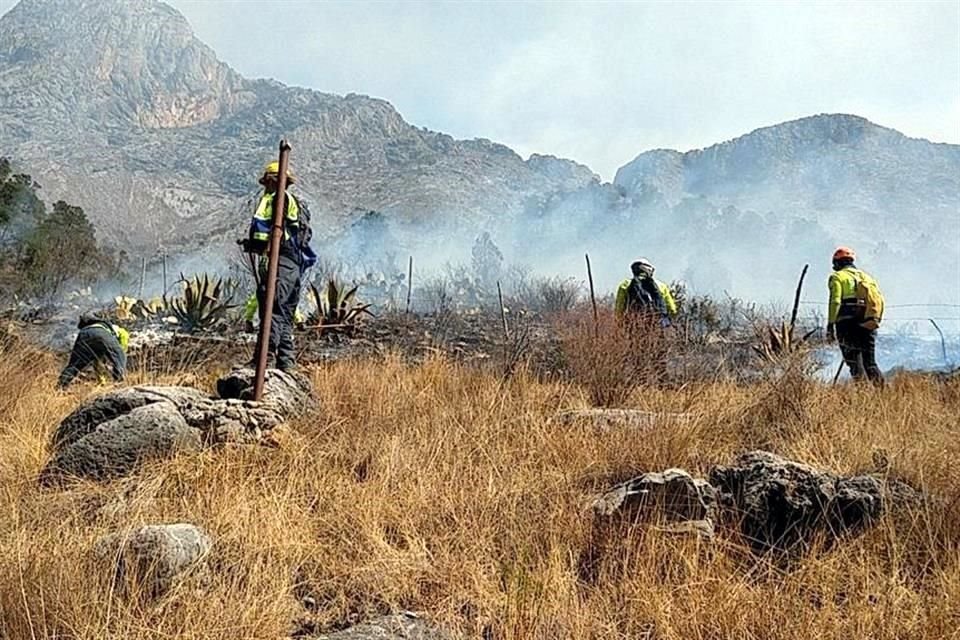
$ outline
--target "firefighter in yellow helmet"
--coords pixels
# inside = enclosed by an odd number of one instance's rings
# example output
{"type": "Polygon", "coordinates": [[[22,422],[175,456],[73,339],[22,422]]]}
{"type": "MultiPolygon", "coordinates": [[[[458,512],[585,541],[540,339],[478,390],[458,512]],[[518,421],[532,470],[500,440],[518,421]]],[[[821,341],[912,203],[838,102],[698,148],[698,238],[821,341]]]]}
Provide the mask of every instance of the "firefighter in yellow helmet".
{"type": "Polygon", "coordinates": [[[883,300],[875,281],[869,274],[855,267],[855,252],[847,247],[839,247],[833,255],[833,271],[828,280],[829,298],[827,336],[830,341],[838,341],[842,355],[852,377],[856,380],[867,378],[878,386],[883,386],[884,379],[876,361],[876,330],[882,316],[883,300]]]}
{"type": "MultiPolygon", "coordinates": [[[[312,236],[309,211],[304,200],[286,191],[283,236],[281,240],[271,330],[268,339],[268,354],[275,359],[275,366],[282,370],[290,370],[296,365],[293,341],[293,327],[304,273],[316,262],[317,257],[309,245],[312,236]]],[[[262,323],[268,271],[267,254],[272,224],[273,205],[278,187],[279,163],[275,161],[267,164],[259,180],[264,189],[250,223],[248,239],[243,244],[247,251],[261,256],[259,263],[259,285],[257,290],[258,312],[262,323]]],[[[288,186],[296,183],[296,178],[288,168],[286,179],[288,186]]]]}

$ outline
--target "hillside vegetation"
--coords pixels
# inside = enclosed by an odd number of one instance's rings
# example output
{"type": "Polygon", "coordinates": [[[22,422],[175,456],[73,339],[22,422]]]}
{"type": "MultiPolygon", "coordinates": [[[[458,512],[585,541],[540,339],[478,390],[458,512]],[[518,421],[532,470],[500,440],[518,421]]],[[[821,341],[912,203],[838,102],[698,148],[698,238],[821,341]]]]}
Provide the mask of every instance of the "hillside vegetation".
{"type": "MultiPolygon", "coordinates": [[[[669,391],[644,388],[630,396],[625,406],[691,414],[690,421],[644,431],[600,431],[558,422],[557,410],[586,406],[588,394],[576,381],[542,383],[521,369],[510,380],[438,357],[414,366],[392,356],[338,362],[308,370],[320,401],[278,449],[234,448],[151,464],[132,477],[103,484],[79,483],[62,490],[41,490],[36,483],[52,430],[61,418],[97,389],[82,385],[63,395],[50,390],[59,364],[53,356],[10,342],[0,360],[0,536],[0,639],[277,638],[343,626],[385,610],[410,609],[422,612],[438,627],[479,639],[582,638],[938,639],[957,637],[960,613],[960,383],[899,376],[884,392],[851,386],[833,387],[789,377],[740,387],[722,383],[688,384],[669,391]],[[592,577],[583,576],[583,560],[597,550],[590,498],[636,473],[678,466],[697,474],[741,451],[759,446],[843,474],[872,468],[878,455],[888,458],[891,472],[940,501],[942,507],[886,517],[863,535],[843,539],[830,549],[815,547],[791,563],[755,554],[731,531],[710,542],[637,524],[615,531],[592,577]],[[217,539],[210,572],[155,601],[130,600],[117,593],[90,549],[103,534],[147,523],[182,521],[200,524],[217,539]]],[[[185,382],[209,388],[217,371],[170,371],[157,375],[135,373],[132,382],[185,382]]]]}

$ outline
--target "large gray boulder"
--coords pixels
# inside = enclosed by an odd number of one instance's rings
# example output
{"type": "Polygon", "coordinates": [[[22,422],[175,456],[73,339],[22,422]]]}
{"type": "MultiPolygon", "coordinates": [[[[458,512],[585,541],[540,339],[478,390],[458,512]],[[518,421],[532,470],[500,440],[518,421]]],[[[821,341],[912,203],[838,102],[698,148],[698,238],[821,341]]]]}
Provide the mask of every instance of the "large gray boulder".
{"type": "Polygon", "coordinates": [[[109,419],[87,431],[65,429],[70,435],[59,440],[54,446],[54,455],[40,474],[40,482],[45,485],[56,484],[68,477],[79,477],[100,480],[127,475],[144,461],[171,457],[180,451],[196,451],[202,447],[201,432],[189,425],[173,404],[155,403],[134,408],[129,412],[109,419]]]}
{"type": "Polygon", "coordinates": [[[144,526],[130,532],[110,534],[97,541],[93,550],[98,558],[109,565],[112,577],[130,595],[135,593],[149,597],[158,597],[169,591],[189,574],[197,572],[203,565],[213,544],[209,535],[199,527],[185,523],[144,526]]]}
{"type": "Polygon", "coordinates": [[[135,409],[153,403],[156,399],[137,388],[130,388],[115,391],[86,402],[64,419],[57,428],[51,439],[51,444],[54,449],[67,447],[93,431],[100,425],[121,416],[129,413],[135,409]]]}
{"type": "MultiPolygon", "coordinates": [[[[804,550],[816,538],[831,544],[845,534],[857,533],[872,525],[885,513],[910,513],[928,501],[923,494],[885,470],[870,474],[842,476],[764,451],[752,451],[738,456],[732,465],[713,467],[708,480],[695,478],[680,468],[644,474],[614,487],[593,501],[595,541],[607,542],[612,523],[622,521],[655,523],[663,531],[692,533],[711,539],[718,523],[738,530],[756,552],[804,550]]],[[[590,566],[597,558],[589,556],[587,560],[590,566]]]]}
{"type": "Polygon", "coordinates": [[[809,542],[816,536],[823,535],[828,541],[848,532],[857,532],[874,523],[884,511],[884,483],[876,477],[868,475],[844,477],[764,451],[752,451],[740,455],[731,466],[714,466],[709,475],[710,483],[717,489],[727,520],[737,525],[746,540],[757,550],[787,550],[809,542]]]}
{"type": "MultiPolygon", "coordinates": [[[[286,416],[303,410],[310,398],[309,381],[276,371],[267,388],[267,402],[261,403],[235,398],[213,398],[191,387],[179,386],[140,386],[112,391],[84,403],[62,421],[51,438],[52,457],[42,472],[39,480],[46,485],[56,484],[72,476],[99,480],[128,475],[143,461],[171,457],[181,451],[195,451],[202,447],[230,444],[276,445],[286,416]]],[[[227,390],[237,389],[241,376],[229,376],[217,386],[227,390]]]]}
{"type": "Polygon", "coordinates": [[[649,472],[619,484],[594,499],[591,505],[593,518],[590,541],[579,560],[578,571],[581,579],[591,583],[598,579],[601,565],[622,557],[623,539],[633,525],[639,524],[665,533],[687,535],[699,540],[711,541],[715,535],[716,491],[706,481],[692,476],[684,470],[672,468],[661,472],[649,472]]]}

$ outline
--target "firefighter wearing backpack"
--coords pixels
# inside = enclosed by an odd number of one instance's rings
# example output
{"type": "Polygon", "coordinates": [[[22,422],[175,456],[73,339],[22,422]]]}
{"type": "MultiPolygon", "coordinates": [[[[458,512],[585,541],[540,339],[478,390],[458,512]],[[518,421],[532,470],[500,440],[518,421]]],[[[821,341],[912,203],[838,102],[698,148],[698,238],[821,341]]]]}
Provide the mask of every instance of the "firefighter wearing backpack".
{"type": "Polygon", "coordinates": [[[867,273],[855,267],[855,253],[847,247],[839,247],[833,255],[833,272],[828,279],[829,299],[827,336],[830,341],[837,340],[845,362],[854,380],[861,380],[865,377],[878,386],[883,385],[883,377],[876,361],[876,332],[882,319],[884,304],[884,299],[875,280],[867,273]]]}
{"type": "MultiPolygon", "coordinates": [[[[278,265],[276,289],[270,335],[268,341],[268,353],[275,358],[275,366],[281,370],[291,370],[296,364],[292,333],[295,315],[299,300],[303,273],[316,263],[316,255],[309,245],[312,235],[309,212],[306,205],[302,200],[287,192],[286,196],[285,216],[278,265]]],[[[263,189],[250,225],[249,236],[244,245],[246,250],[261,256],[259,263],[260,277],[257,292],[259,318],[262,324],[267,277],[267,253],[272,223],[273,205],[278,185],[279,164],[275,161],[267,164],[259,181],[263,189]]],[[[296,184],[296,177],[288,169],[287,174],[287,185],[296,184]]]]}
{"type": "Polygon", "coordinates": [[[630,314],[643,314],[660,319],[661,326],[669,326],[671,319],[677,315],[677,306],[668,285],[653,278],[655,268],[648,260],[641,258],[631,264],[632,277],[623,281],[618,288],[615,301],[615,315],[621,319],[630,314]]]}
{"type": "Polygon", "coordinates": [[[123,379],[126,369],[126,354],[130,334],[124,329],[92,314],[84,314],[79,317],[78,326],[79,331],[74,343],[68,363],[59,376],[57,387],[61,389],[66,388],[86,368],[93,366],[98,370],[98,378],[105,383],[106,377],[102,369],[106,369],[114,380],[119,382],[123,379]]]}

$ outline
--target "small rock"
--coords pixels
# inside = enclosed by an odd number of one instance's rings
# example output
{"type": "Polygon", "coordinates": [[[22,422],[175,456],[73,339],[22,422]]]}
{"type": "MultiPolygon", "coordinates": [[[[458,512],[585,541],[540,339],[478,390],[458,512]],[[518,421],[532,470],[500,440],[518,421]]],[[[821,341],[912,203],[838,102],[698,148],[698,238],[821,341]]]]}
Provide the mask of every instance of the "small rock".
{"type": "Polygon", "coordinates": [[[103,560],[111,562],[115,579],[126,587],[129,593],[139,593],[156,598],[167,592],[186,576],[200,568],[210,551],[212,542],[208,534],[197,526],[185,523],[145,526],[128,533],[117,533],[108,535],[97,542],[94,548],[96,555],[103,560]]]}
{"type": "Polygon", "coordinates": [[[704,480],[694,478],[682,469],[669,469],[662,472],[647,473],[616,486],[595,500],[592,506],[595,513],[602,516],[611,516],[615,514],[632,515],[640,513],[657,514],[667,521],[686,521],[710,519],[715,518],[716,500],[716,493],[713,487],[704,480]]]}
{"type": "Polygon", "coordinates": [[[579,424],[586,425],[603,432],[626,428],[643,430],[666,425],[685,424],[692,419],[690,414],[654,412],[630,409],[602,408],[592,408],[563,411],[557,415],[562,425],[569,426],[579,424]]]}

